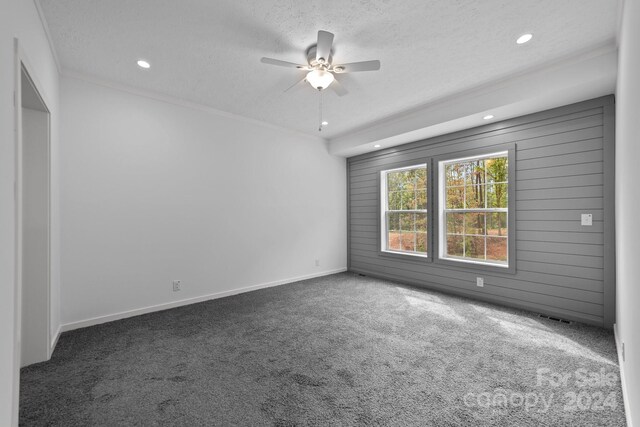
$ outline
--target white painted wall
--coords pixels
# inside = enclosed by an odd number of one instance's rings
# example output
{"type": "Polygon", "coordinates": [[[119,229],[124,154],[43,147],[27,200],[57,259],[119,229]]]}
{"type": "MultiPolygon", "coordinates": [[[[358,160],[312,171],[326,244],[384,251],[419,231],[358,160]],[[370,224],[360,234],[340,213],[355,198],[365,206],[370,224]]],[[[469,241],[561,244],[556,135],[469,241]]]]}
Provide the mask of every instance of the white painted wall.
{"type": "MultiPolygon", "coordinates": [[[[33,68],[33,76],[38,82],[52,112],[52,149],[54,153],[58,146],[58,127],[57,123],[58,105],[58,75],[55,62],[33,1],[23,0],[3,0],[0,14],[0,293],[0,343],[0,398],[0,426],[17,425],[17,396],[14,388],[17,384],[19,362],[16,357],[14,344],[15,314],[16,316],[14,278],[15,253],[14,180],[15,173],[14,118],[13,95],[14,85],[14,60],[13,37],[19,37],[24,52],[28,56],[33,68]]],[[[52,238],[52,248],[53,266],[52,287],[54,306],[51,312],[58,313],[59,272],[57,262],[59,255],[58,247],[59,233],[56,229],[59,225],[58,204],[56,200],[52,207],[52,218],[54,230],[52,238]]],[[[53,174],[52,191],[55,199],[58,189],[56,156],[53,163],[53,174]]],[[[54,314],[52,320],[52,326],[56,331],[59,324],[58,315],[54,314]]]]}
{"type": "Polygon", "coordinates": [[[619,67],[616,100],[616,179],[617,277],[617,317],[616,321],[618,340],[625,345],[625,360],[622,367],[625,379],[626,393],[630,411],[628,415],[636,424],[640,424],[640,271],[638,243],[640,239],[640,223],[637,218],[640,207],[640,192],[637,185],[637,173],[640,154],[640,0],[625,0],[620,37],[619,67]]]}
{"type": "Polygon", "coordinates": [[[194,107],[167,102],[75,78],[64,77],[61,84],[62,158],[62,321],[70,328],[91,323],[91,319],[112,315],[272,282],[284,281],[346,269],[346,159],[329,155],[324,141],[194,107]],[[182,280],[182,291],[173,293],[172,279],[182,280]]]}

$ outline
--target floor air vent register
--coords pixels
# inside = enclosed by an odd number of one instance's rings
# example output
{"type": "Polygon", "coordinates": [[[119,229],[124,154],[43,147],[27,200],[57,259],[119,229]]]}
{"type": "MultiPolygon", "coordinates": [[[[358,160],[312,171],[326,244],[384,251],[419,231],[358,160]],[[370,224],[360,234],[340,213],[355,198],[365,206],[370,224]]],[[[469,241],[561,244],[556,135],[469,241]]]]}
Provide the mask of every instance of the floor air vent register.
{"type": "Polygon", "coordinates": [[[549,316],[543,314],[539,314],[538,317],[554,321],[566,324],[571,324],[574,322],[567,320],[549,316]]]}

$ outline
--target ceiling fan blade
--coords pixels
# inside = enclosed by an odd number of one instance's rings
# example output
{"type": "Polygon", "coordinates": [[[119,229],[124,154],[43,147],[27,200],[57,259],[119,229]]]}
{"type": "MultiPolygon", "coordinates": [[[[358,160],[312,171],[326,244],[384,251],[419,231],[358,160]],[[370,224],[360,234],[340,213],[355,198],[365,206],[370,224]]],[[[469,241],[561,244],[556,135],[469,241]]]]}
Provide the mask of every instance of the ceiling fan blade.
{"type": "Polygon", "coordinates": [[[379,70],[381,65],[379,60],[370,60],[372,61],[367,61],[350,63],[337,65],[333,66],[333,71],[337,73],[345,73],[367,71],[374,71],[379,70]]]}
{"type": "Polygon", "coordinates": [[[287,92],[292,92],[297,90],[305,86],[307,82],[306,79],[306,75],[305,77],[295,83],[284,90],[285,94],[287,92]]]}
{"type": "Polygon", "coordinates": [[[328,62],[331,55],[331,51],[333,42],[334,34],[326,31],[322,30],[318,31],[318,35],[316,51],[316,60],[320,62],[320,58],[324,59],[324,63],[328,62]]]}
{"type": "Polygon", "coordinates": [[[348,92],[340,82],[337,79],[333,81],[329,87],[334,90],[335,93],[339,96],[343,96],[347,94],[348,92]]]}
{"type": "Polygon", "coordinates": [[[261,62],[267,64],[279,66],[286,67],[308,70],[309,66],[305,65],[297,64],[290,62],[275,59],[271,58],[263,57],[262,59],[261,57],[261,62]]]}

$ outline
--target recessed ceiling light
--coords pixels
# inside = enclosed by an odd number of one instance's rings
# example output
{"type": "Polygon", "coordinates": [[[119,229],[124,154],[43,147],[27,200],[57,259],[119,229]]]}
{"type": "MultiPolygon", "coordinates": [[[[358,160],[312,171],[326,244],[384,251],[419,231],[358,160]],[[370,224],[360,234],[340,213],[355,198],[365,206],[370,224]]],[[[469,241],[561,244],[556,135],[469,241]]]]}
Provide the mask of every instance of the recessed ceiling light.
{"type": "Polygon", "coordinates": [[[376,144],[375,146],[374,144],[374,148],[379,148],[382,146],[380,144],[376,144]]]}
{"type": "Polygon", "coordinates": [[[149,69],[150,68],[150,64],[148,61],[140,59],[140,60],[137,61],[137,65],[141,68],[145,69],[149,69]]]}
{"type": "Polygon", "coordinates": [[[532,39],[533,35],[531,33],[527,33],[522,35],[516,40],[517,44],[523,44],[528,42],[532,39]]]}
{"type": "Polygon", "coordinates": [[[327,126],[329,123],[326,121],[322,121],[322,126],[327,126]]]}
{"type": "Polygon", "coordinates": [[[484,116],[483,119],[485,120],[489,120],[495,117],[494,116],[494,115],[489,114],[489,115],[484,116]]]}

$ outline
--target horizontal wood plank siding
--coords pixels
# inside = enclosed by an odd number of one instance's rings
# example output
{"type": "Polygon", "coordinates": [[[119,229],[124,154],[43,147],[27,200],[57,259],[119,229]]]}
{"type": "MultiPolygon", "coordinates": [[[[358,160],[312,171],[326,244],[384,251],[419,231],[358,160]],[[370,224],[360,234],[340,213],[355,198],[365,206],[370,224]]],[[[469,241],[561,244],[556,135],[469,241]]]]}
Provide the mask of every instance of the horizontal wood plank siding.
{"type": "Polygon", "coordinates": [[[607,266],[611,264],[611,255],[604,250],[609,208],[604,205],[606,193],[605,174],[613,172],[613,164],[605,164],[605,150],[613,150],[613,142],[605,135],[605,108],[613,103],[612,96],[601,98],[498,123],[370,153],[348,159],[349,268],[353,271],[480,299],[602,326],[612,307],[605,306],[604,294],[608,291],[607,266]],[[498,271],[482,271],[466,265],[453,266],[412,257],[391,257],[380,252],[379,173],[413,160],[417,162],[441,156],[462,157],[466,151],[497,148],[508,143],[516,146],[516,176],[510,178],[515,184],[515,229],[508,231],[515,236],[516,258],[510,261],[516,265],[515,275],[498,271]],[[580,224],[580,213],[592,213],[594,226],[586,227],[580,224]],[[475,283],[478,276],[484,277],[484,288],[478,288],[475,283]]]}

